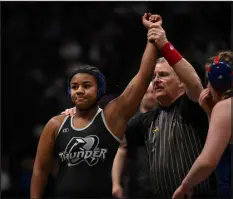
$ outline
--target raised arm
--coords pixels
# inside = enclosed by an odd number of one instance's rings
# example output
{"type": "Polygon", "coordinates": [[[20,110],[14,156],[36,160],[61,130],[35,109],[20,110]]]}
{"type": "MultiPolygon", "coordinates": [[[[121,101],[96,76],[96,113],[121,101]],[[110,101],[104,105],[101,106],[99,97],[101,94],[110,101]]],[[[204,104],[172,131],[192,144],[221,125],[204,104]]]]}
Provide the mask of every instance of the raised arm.
{"type": "Polygon", "coordinates": [[[165,31],[161,26],[161,25],[156,24],[152,24],[149,31],[148,35],[149,37],[149,41],[154,41],[155,45],[159,49],[161,53],[168,62],[171,67],[173,67],[174,70],[179,78],[185,85],[186,93],[191,100],[195,102],[198,102],[199,96],[203,88],[201,81],[195,70],[192,65],[179,54],[179,53],[170,42],[168,42],[165,31]]]}
{"type": "MultiPolygon", "coordinates": [[[[113,134],[120,138],[123,137],[128,120],[131,118],[136,111],[149,85],[152,78],[153,73],[157,58],[157,51],[155,46],[151,42],[147,42],[146,48],[143,55],[141,62],[140,68],[138,72],[128,85],[122,94],[117,98],[112,101],[105,107],[104,112],[105,118],[107,122],[109,128],[113,134]]],[[[147,28],[153,23],[146,19],[147,17],[146,13],[143,17],[143,25],[147,28]]],[[[161,24],[161,18],[157,15],[155,20],[160,20],[156,23],[161,24]]]]}
{"type": "Polygon", "coordinates": [[[59,116],[52,118],[46,125],[41,135],[38,146],[33,171],[31,182],[30,195],[31,199],[36,199],[43,198],[43,194],[45,186],[47,182],[47,178],[52,166],[52,159],[54,146],[55,138],[55,134],[57,130],[59,125],[62,122],[59,122],[58,117],[60,117],[61,118],[65,116],[59,116]]]}
{"type": "Polygon", "coordinates": [[[219,162],[222,155],[228,144],[230,140],[231,134],[231,100],[229,99],[218,103],[214,108],[211,115],[210,124],[206,142],[204,147],[201,153],[194,163],[191,169],[183,181],[180,187],[176,191],[173,196],[173,199],[183,198],[184,194],[189,192],[189,190],[207,178],[214,170],[219,162]]]}

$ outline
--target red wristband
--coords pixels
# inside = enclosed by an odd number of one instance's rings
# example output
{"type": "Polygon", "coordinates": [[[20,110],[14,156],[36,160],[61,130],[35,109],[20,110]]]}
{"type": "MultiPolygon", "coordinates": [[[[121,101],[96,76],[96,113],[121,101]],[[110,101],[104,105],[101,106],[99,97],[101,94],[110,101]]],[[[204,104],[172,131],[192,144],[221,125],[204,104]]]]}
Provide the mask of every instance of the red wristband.
{"type": "Polygon", "coordinates": [[[181,60],[182,58],[181,54],[176,50],[170,42],[167,42],[165,45],[160,48],[160,50],[164,58],[166,59],[170,66],[174,66],[177,62],[181,60]]]}

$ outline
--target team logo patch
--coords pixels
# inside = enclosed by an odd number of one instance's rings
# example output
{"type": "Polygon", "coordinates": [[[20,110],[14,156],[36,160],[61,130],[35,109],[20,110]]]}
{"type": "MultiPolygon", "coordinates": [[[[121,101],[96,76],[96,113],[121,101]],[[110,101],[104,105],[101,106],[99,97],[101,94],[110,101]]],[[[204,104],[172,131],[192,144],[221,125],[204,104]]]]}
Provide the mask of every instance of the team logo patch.
{"type": "Polygon", "coordinates": [[[94,166],[98,163],[100,158],[104,161],[106,159],[107,149],[102,148],[98,148],[99,142],[99,138],[95,135],[91,135],[84,138],[80,137],[75,137],[71,138],[64,151],[64,152],[59,153],[62,162],[66,161],[68,166],[71,167],[79,164],[84,161],[90,166],[94,166]]]}

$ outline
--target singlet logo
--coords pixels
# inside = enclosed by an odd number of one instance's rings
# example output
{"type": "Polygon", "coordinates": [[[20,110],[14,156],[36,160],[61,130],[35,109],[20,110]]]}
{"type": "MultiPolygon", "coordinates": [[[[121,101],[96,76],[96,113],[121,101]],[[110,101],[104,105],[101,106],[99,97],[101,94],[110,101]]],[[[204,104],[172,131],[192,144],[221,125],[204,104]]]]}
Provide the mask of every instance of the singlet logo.
{"type": "Polygon", "coordinates": [[[69,128],[66,128],[62,130],[62,133],[66,133],[69,132],[69,128]]]}
{"type": "Polygon", "coordinates": [[[75,137],[71,138],[64,151],[64,152],[59,153],[62,162],[66,161],[68,166],[71,167],[79,164],[84,161],[90,166],[94,166],[98,163],[100,158],[103,160],[106,159],[107,149],[103,148],[98,148],[99,142],[99,138],[95,135],[91,135],[84,138],[79,137],[75,137]]]}

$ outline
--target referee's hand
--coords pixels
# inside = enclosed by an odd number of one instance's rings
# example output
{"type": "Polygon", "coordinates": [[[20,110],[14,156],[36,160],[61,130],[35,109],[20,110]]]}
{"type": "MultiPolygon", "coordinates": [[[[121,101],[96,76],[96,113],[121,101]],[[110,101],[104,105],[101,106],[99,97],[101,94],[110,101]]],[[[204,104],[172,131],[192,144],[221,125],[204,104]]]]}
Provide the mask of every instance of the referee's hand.
{"type": "Polygon", "coordinates": [[[73,108],[67,109],[60,114],[64,115],[69,116],[74,116],[76,112],[76,108],[74,106],[73,108]]]}

